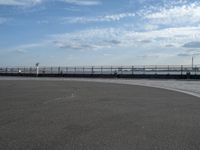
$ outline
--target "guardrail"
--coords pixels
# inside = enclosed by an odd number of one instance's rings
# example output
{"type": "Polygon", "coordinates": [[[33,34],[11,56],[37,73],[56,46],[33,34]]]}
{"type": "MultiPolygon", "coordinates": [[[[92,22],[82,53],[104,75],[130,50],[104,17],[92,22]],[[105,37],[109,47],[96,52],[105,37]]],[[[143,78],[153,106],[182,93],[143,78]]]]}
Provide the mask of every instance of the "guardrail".
{"type": "MultiPolygon", "coordinates": [[[[188,78],[190,76],[200,76],[200,66],[194,66],[194,67],[182,65],[178,66],[171,66],[92,66],[90,67],[86,66],[80,67],[82,66],[72,67],[39,67],[39,72],[38,76],[68,76],[95,76],[104,77],[102,76],[124,77],[151,76],[184,76],[188,78]]],[[[23,76],[29,75],[34,76],[37,72],[37,71],[36,67],[0,67],[0,75],[25,75],[23,76]]]]}

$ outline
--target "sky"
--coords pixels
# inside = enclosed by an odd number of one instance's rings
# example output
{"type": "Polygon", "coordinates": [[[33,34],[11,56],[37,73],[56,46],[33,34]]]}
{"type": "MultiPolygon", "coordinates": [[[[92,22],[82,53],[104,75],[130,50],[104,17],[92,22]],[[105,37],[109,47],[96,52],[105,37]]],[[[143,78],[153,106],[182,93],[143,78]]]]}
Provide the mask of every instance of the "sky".
{"type": "Polygon", "coordinates": [[[34,66],[37,61],[44,66],[72,66],[127,65],[190,65],[193,56],[195,65],[200,64],[200,0],[0,0],[0,66],[34,66]]]}

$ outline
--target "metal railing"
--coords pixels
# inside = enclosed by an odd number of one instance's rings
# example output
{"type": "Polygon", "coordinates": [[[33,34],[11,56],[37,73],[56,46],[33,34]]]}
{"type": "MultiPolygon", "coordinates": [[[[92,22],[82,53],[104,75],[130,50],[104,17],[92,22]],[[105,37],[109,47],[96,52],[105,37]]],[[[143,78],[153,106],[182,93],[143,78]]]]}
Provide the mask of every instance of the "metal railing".
{"type": "MultiPolygon", "coordinates": [[[[174,66],[176,65],[170,66],[82,66],[84,67],[79,66],[69,67],[71,66],[65,67],[39,67],[39,74],[83,74],[110,75],[155,75],[153,74],[162,75],[188,75],[186,74],[195,75],[200,75],[200,66],[198,65],[197,65],[193,67],[184,65],[174,66]]],[[[36,74],[37,70],[36,67],[0,67],[0,73],[7,74],[36,74]]]]}

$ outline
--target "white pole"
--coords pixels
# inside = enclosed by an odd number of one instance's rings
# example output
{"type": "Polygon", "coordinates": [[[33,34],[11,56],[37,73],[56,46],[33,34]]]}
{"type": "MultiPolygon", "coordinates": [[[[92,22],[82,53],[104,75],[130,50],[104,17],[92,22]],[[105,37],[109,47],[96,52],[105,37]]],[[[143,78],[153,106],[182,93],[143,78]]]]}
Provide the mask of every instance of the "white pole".
{"type": "Polygon", "coordinates": [[[39,66],[37,66],[36,69],[36,74],[38,77],[39,73],[39,66]]]}
{"type": "Polygon", "coordinates": [[[36,76],[40,75],[39,74],[39,63],[36,63],[36,76]]]}

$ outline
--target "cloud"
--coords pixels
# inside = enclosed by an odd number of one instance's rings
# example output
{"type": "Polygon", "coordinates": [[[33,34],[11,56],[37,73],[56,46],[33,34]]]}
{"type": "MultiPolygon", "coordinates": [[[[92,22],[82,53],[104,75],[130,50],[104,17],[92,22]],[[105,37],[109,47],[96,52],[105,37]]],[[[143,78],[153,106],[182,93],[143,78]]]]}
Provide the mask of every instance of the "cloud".
{"type": "Polygon", "coordinates": [[[172,47],[176,47],[172,44],[168,44],[164,46],[169,48],[172,47]]]}
{"type": "Polygon", "coordinates": [[[156,52],[147,52],[141,55],[138,56],[146,59],[147,59],[151,58],[149,59],[153,58],[157,58],[162,59],[171,57],[175,56],[175,55],[171,53],[170,55],[170,53],[160,52],[154,53],[156,52]]]}
{"type": "Polygon", "coordinates": [[[191,57],[194,56],[192,57],[199,56],[200,56],[200,52],[196,51],[198,52],[194,52],[188,51],[190,52],[181,53],[177,54],[177,56],[182,57],[191,57]]]}
{"type": "Polygon", "coordinates": [[[91,43],[87,43],[85,44],[81,42],[80,43],[71,41],[62,41],[56,40],[58,41],[54,41],[52,42],[56,45],[55,46],[63,49],[72,50],[93,50],[98,49],[98,45],[93,44],[91,43]]]}
{"type": "Polygon", "coordinates": [[[87,6],[100,5],[101,3],[101,1],[97,0],[61,0],[64,2],[71,4],[78,5],[87,6]]]}
{"type": "Polygon", "coordinates": [[[144,43],[151,43],[153,41],[149,40],[142,40],[139,42],[144,43]]]}
{"type": "Polygon", "coordinates": [[[149,23],[156,25],[168,25],[172,26],[177,25],[192,25],[200,23],[200,5],[197,3],[192,3],[190,4],[185,4],[181,6],[173,6],[173,5],[169,8],[163,7],[156,11],[155,10],[141,13],[145,19],[149,20],[149,23]]]}
{"type": "Polygon", "coordinates": [[[135,13],[118,13],[120,14],[107,15],[103,16],[89,17],[65,17],[61,19],[63,22],[68,23],[81,23],[96,22],[103,22],[118,21],[124,18],[133,17],[135,17],[135,13]]]}
{"type": "Polygon", "coordinates": [[[35,22],[38,24],[49,24],[49,21],[47,20],[39,20],[35,22]]]}
{"type": "Polygon", "coordinates": [[[80,12],[81,10],[81,9],[74,6],[69,7],[65,8],[65,10],[75,12],[80,12]]]}
{"type": "Polygon", "coordinates": [[[28,52],[24,49],[17,49],[13,51],[19,54],[24,54],[28,52]]]}
{"type": "Polygon", "coordinates": [[[127,29],[122,27],[120,28],[102,28],[90,29],[69,33],[63,34],[59,34],[50,36],[50,40],[56,47],[68,49],[82,49],[80,50],[88,49],[86,50],[92,49],[90,50],[106,49],[120,47],[161,47],[165,48],[178,47],[182,48],[183,45],[189,41],[200,40],[200,26],[196,26],[198,27],[190,27],[172,28],[141,32],[134,31],[133,29],[127,29]],[[141,44],[141,42],[144,43],[152,43],[150,44],[141,44]],[[158,37],[163,37],[161,38],[158,41],[158,37]]]}
{"type": "Polygon", "coordinates": [[[102,29],[89,29],[76,32],[63,34],[53,35],[50,38],[50,40],[56,47],[68,49],[83,50],[96,50],[106,48],[106,49],[114,47],[119,46],[125,42],[122,43],[123,39],[120,38],[120,34],[121,35],[123,31],[119,29],[109,28],[104,28],[102,29]]]}
{"type": "MultiPolygon", "coordinates": [[[[188,45],[188,41],[200,41],[200,26],[190,27],[171,28],[149,31],[144,31],[142,32],[134,31],[134,27],[130,29],[130,28],[121,27],[105,28],[96,28],[86,29],[74,32],[58,34],[50,35],[45,38],[45,39],[38,43],[28,44],[17,46],[11,49],[20,51],[24,51],[48,47],[54,47],[55,49],[74,50],[87,51],[89,50],[94,51],[98,50],[121,49],[129,49],[138,50],[142,49],[149,50],[151,49],[157,51],[156,53],[161,50],[166,50],[166,52],[170,53],[177,55],[177,51],[181,51],[184,50],[182,45],[186,45],[183,47],[193,47],[190,45],[195,45],[195,43],[189,44],[188,45]]],[[[196,48],[194,52],[198,52],[196,48]]],[[[195,47],[199,44],[198,42],[195,47]]]]}
{"type": "Polygon", "coordinates": [[[10,48],[12,52],[18,53],[19,54],[23,54],[27,53],[31,50],[32,50],[36,48],[42,47],[47,45],[50,44],[45,41],[41,41],[43,42],[37,43],[25,44],[16,46],[11,48],[10,48]]]}
{"type": "Polygon", "coordinates": [[[30,6],[38,4],[42,2],[42,0],[0,0],[0,5],[15,6],[30,6]]]}
{"type": "Polygon", "coordinates": [[[158,25],[148,24],[144,24],[142,27],[143,29],[147,31],[151,30],[155,30],[159,29],[159,26],[158,25]]]}
{"type": "Polygon", "coordinates": [[[187,53],[181,53],[177,54],[177,56],[182,57],[186,57],[193,56],[191,54],[187,53]]]}
{"type": "Polygon", "coordinates": [[[111,40],[106,42],[108,42],[108,43],[116,45],[120,44],[121,42],[117,40],[111,40]]]}
{"type": "Polygon", "coordinates": [[[187,43],[186,43],[182,46],[185,48],[200,48],[200,42],[189,42],[187,43]]]}

